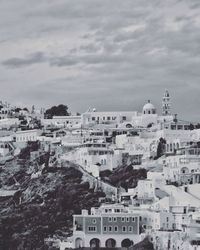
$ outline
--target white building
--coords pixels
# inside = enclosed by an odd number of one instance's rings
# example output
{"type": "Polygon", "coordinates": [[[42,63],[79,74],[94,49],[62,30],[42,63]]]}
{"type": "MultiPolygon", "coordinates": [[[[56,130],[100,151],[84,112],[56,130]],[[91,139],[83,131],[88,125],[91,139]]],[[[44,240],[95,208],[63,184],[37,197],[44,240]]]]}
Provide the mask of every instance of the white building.
{"type": "MultiPolygon", "coordinates": [[[[164,105],[165,109],[165,113],[164,114],[160,116],[157,114],[155,106],[149,100],[143,107],[142,111],[141,112],[135,111],[114,111],[100,112],[95,110],[97,109],[90,109],[86,112],[81,115],[81,122],[83,127],[91,127],[100,124],[109,125],[113,127],[126,127],[128,128],[145,127],[143,128],[155,126],[158,127],[164,127],[164,123],[168,123],[173,121],[173,117],[170,112],[169,101],[166,100],[164,105]]],[[[170,99],[169,95],[167,98],[170,99]]],[[[168,95],[170,94],[167,91],[168,95]]]]}
{"type": "Polygon", "coordinates": [[[63,127],[74,128],[80,128],[81,126],[81,116],[55,116],[51,119],[41,119],[41,123],[45,128],[49,126],[53,126],[61,128],[63,127]]]}
{"type": "Polygon", "coordinates": [[[119,148],[123,149],[125,153],[127,153],[131,156],[140,156],[141,159],[146,159],[151,157],[155,157],[157,152],[158,141],[157,138],[153,137],[149,137],[143,136],[145,135],[141,133],[137,135],[120,135],[116,136],[116,147],[119,148]]]}
{"type": "Polygon", "coordinates": [[[187,148],[183,149],[179,149],[176,154],[168,156],[163,160],[163,172],[166,180],[170,182],[176,182],[184,184],[191,183],[200,183],[200,156],[199,154],[200,150],[197,148],[187,148]]]}
{"type": "Polygon", "coordinates": [[[21,142],[36,141],[38,140],[38,137],[41,132],[42,131],[36,130],[25,130],[21,131],[17,131],[14,136],[14,141],[18,143],[21,142]]]}
{"type": "Polygon", "coordinates": [[[3,128],[9,129],[8,128],[12,127],[16,127],[18,126],[20,122],[18,118],[3,118],[5,119],[0,119],[0,126],[1,130],[3,128]]]}
{"type": "Polygon", "coordinates": [[[122,163],[122,154],[121,150],[110,148],[108,144],[103,142],[88,142],[84,143],[79,147],[71,151],[67,152],[64,156],[66,160],[73,162],[80,165],[87,171],[95,176],[99,176],[99,172],[106,170],[111,170],[111,171],[122,163]]]}

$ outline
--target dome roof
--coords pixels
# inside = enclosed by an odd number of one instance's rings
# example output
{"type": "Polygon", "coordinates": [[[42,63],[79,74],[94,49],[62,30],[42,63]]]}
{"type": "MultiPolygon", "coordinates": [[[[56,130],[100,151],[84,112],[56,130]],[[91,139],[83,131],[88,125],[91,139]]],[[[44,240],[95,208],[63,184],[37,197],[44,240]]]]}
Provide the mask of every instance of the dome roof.
{"type": "Polygon", "coordinates": [[[143,112],[145,110],[155,110],[155,106],[151,103],[150,102],[149,100],[148,103],[145,104],[143,108],[143,112]]]}

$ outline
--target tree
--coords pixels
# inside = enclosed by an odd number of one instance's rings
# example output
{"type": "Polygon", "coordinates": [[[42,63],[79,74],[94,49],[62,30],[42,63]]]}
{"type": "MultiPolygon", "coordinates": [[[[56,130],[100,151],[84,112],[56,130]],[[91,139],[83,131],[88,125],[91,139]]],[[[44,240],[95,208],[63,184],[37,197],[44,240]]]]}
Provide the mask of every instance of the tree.
{"type": "Polygon", "coordinates": [[[200,123],[199,123],[197,124],[196,125],[196,129],[200,129],[200,123]]]}
{"type": "Polygon", "coordinates": [[[68,111],[68,107],[66,105],[60,104],[61,105],[51,107],[51,108],[46,110],[45,115],[45,117],[50,119],[54,116],[67,116],[69,115],[68,111]]]}
{"type": "Polygon", "coordinates": [[[189,126],[189,130],[194,130],[194,128],[195,128],[193,124],[190,123],[189,126]]]}
{"type": "Polygon", "coordinates": [[[155,158],[157,158],[161,157],[164,153],[165,146],[166,142],[166,140],[161,137],[158,144],[157,151],[157,157],[155,158]]]}
{"type": "Polygon", "coordinates": [[[22,120],[21,123],[21,125],[27,125],[27,120],[22,120]]]}
{"type": "Polygon", "coordinates": [[[19,113],[21,110],[21,108],[16,108],[14,111],[17,113],[19,113]]]}
{"type": "Polygon", "coordinates": [[[149,123],[147,126],[147,128],[151,128],[153,125],[153,123],[149,123]]]}

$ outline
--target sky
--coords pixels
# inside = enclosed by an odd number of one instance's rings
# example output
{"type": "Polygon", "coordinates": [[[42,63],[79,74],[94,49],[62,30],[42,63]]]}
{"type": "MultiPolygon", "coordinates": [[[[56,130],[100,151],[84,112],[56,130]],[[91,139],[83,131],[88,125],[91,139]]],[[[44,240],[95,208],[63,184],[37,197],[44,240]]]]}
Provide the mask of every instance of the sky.
{"type": "Polygon", "coordinates": [[[15,105],[30,106],[34,103],[36,107],[50,107],[61,103],[68,105],[70,111],[84,112],[90,107],[99,110],[136,110],[140,111],[149,98],[160,113],[163,94],[166,88],[170,92],[172,104],[172,113],[176,113],[184,120],[200,121],[200,0],[78,0],[0,0],[0,99],[15,105]]]}

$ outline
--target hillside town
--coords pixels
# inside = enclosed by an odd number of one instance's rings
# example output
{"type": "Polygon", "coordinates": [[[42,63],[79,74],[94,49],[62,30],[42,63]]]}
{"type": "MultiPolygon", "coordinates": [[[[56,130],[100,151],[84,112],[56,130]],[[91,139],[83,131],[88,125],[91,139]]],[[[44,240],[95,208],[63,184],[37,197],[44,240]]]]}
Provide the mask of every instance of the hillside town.
{"type": "MultiPolygon", "coordinates": [[[[66,232],[62,231],[62,237],[54,232],[49,234],[42,231],[47,225],[42,225],[37,237],[50,249],[113,249],[196,250],[200,249],[200,124],[179,119],[179,115],[173,113],[173,105],[169,91],[166,89],[160,100],[162,113],[158,114],[157,109],[149,99],[139,111],[99,111],[92,107],[82,114],[73,114],[68,111],[67,106],[61,104],[47,110],[43,109],[37,110],[33,105],[30,111],[27,107],[15,107],[5,102],[0,102],[0,205],[0,232],[5,231],[4,220],[11,218],[9,211],[23,211],[26,205],[32,202],[42,209],[44,206],[48,207],[56,205],[59,196],[55,197],[52,204],[46,202],[44,193],[55,186],[56,181],[60,180],[58,187],[74,178],[79,178],[79,188],[85,188],[86,201],[82,206],[74,209],[67,222],[62,219],[62,228],[66,227],[66,232]],[[72,171],[65,177],[59,177],[62,171],[72,171]],[[138,248],[142,242],[147,244],[146,248],[138,248]],[[33,189],[37,194],[37,199],[32,197],[33,189]],[[57,179],[50,179],[53,175],[57,175],[57,179]],[[92,203],[94,197],[99,202],[92,203]],[[86,197],[90,191],[90,196],[86,197]]],[[[73,210],[71,205],[76,197],[75,193],[67,199],[67,191],[59,189],[59,195],[62,200],[62,205],[66,211],[73,210]]],[[[5,247],[14,236],[14,234],[1,236],[0,243],[1,249],[15,249],[5,247]]],[[[73,180],[67,187],[75,185],[73,180]]],[[[57,221],[52,219],[52,224],[56,225],[57,221]]],[[[23,240],[26,236],[26,229],[23,233],[23,240]]],[[[16,249],[37,249],[21,247],[16,249]]],[[[69,192],[76,192],[75,188],[69,192]]],[[[25,230],[28,225],[23,225],[25,230]]],[[[19,237],[19,242],[23,241],[19,237]]]]}

